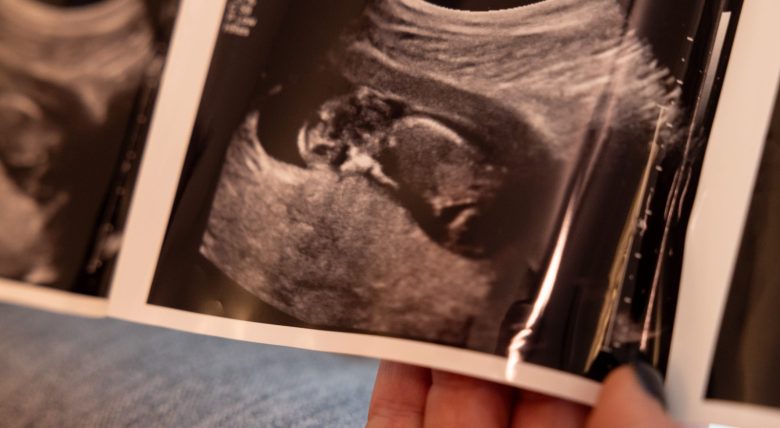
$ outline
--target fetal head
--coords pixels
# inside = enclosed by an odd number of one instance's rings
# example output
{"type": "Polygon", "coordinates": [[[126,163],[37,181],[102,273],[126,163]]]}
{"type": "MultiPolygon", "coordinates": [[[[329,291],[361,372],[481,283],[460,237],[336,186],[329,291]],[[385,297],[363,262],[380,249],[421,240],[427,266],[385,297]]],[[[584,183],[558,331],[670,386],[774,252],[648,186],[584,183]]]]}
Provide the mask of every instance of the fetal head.
{"type": "Polygon", "coordinates": [[[506,178],[507,169],[489,155],[473,136],[456,125],[430,111],[420,111],[402,101],[362,86],[354,92],[325,102],[312,120],[303,127],[299,135],[298,147],[302,158],[311,168],[329,168],[343,175],[361,175],[392,196],[405,207],[421,228],[434,240],[448,249],[464,255],[480,257],[490,250],[474,231],[490,209],[506,178]]]}
{"type": "Polygon", "coordinates": [[[407,114],[407,107],[400,101],[384,97],[378,92],[362,86],[353,93],[333,98],[323,103],[313,117],[301,130],[298,142],[299,152],[304,161],[311,167],[324,166],[342,170],[350,160],[350,156],[365,154],[373,158],[377,157],[385,147],[388,132],[396,121],[407,114]]]}

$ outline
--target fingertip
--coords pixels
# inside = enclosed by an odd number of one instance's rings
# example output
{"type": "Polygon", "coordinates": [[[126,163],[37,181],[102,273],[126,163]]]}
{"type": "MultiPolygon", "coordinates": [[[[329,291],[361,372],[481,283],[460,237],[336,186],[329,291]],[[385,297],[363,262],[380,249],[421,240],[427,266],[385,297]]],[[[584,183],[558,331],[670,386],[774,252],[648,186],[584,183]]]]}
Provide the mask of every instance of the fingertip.
{"type": "Polygon", "coordinates": [[[582,427],[590,409],[583,405],[529,391],[523,391],[519,400],[514,409],[511,426],[517,428],[551,427],[564,428],[582,427]]]}
{"type": "Polygon", "coordinates": [[[424,412],[428,390],[431,382],[431,370],[394,362],[382,361],[378,369],[368,414],[367,427],[375,428],[401,426],[421,426],[424,418],[424,412]]]}
{"type": "Polygon", "coordinates": [[[588,427],[610,428],[615,427],[672,427],[677,426],[664,410],[663,384],[661,378],[653,368],[642,363],[623,366],[611,372],[605,380],[597,403],[588,422],[588,427]]]}
{"type": "Polygon", "coordinates": [[[667,405],[664,387],[664,380],[660,373],[652,366],[642,361],[638,361],[630,364],[637,381],[641,385],[645,392],[658,401],[665,410],[667,405]]]}
{"type": "Polygon", "coordinates": [[[480,426],[506,426],[509,421],[514,392],[510,387],[462,375],[441,371],[435,369],[432,373],[432,382],[425,410],[425,427],[480,426]]]}

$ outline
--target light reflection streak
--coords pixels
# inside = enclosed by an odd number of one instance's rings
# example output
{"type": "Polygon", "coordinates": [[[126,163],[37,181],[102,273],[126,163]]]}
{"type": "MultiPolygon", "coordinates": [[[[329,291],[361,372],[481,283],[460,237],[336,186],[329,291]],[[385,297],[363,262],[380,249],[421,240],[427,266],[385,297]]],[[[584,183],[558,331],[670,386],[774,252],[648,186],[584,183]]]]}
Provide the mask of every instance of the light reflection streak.
{"type": "Polygon", "coordinates": [[[567,208],[551,259],[550,263],[546,272],[537,298],[528,319],[525,324],[524,328],[513,337],[509,347],[508,359],[505,375],[507,379],[514,379],[516,375],[517,367],[522,358],[521,351],[524,347],[527,339],[533,332],[539,319],[549,300],[556,282],[561,262],[562,257],[566,244],[572,220],[574,209],[574,205],[571,201],[567,208]]]}

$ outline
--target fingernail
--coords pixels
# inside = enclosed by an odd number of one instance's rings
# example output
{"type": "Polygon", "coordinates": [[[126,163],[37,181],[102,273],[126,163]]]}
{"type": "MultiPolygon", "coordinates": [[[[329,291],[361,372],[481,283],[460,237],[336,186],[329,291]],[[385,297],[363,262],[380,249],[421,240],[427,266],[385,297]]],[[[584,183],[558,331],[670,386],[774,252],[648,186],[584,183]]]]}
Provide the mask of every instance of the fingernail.
{"type": "Polygon", "coordinates": [[[637,377],[644,390],[661,404],[666,409],[666,402],[663,379],[658,371],[650,365],[642,361],[638,361],[631,364],[637,377]]]}

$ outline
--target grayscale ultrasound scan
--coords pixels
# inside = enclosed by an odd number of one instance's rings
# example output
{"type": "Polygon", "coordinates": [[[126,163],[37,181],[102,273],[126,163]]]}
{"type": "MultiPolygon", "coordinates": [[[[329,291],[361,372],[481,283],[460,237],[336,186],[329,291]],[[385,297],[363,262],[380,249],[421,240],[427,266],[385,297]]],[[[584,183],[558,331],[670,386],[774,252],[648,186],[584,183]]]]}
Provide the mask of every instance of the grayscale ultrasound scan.
{"type": "Polygon", "coordinates": [[[560,0],[493,1],[355,0],[333,3],[300,1],[262,1],[251,7],[228,1],[161,257],[149,299],[151,304],[258,322],[397,337],[447,345],[503,356],[516,351],[525,361],[597,378],[620,361],[642,356],[663,367],[668,348],[680,262],[677,254],[687,220],[686,209],[665,211],[666,204],[689,205],[693,192],[683,191],[695,178],[700,147],[688,140],[706,136],[708,123],[691,124],[692,107],[710,108],[701,95],[702,75],[689,70],[702,67],[713,39],[713,23],[698,19],[724,5],[699,0],[683,7],[672,1],[560,0]],[[658,25],[671,19],[682,24],[672,33],[658,25]]]}
{"type": "Polygon", "coordinates": [[[0,206],[0,277],[89,294],[101,294],[100,278],[87,278],[113,259],[121,232],[118,223],[126,198],[115,196],[121,192],[129,193],[128,184],[143,142],[141,118],[148,114],[159,77],[177,6],[174,0],[0,0],[0,206]]]}

